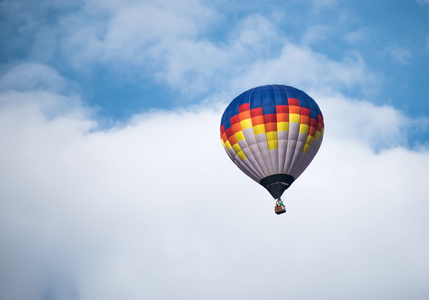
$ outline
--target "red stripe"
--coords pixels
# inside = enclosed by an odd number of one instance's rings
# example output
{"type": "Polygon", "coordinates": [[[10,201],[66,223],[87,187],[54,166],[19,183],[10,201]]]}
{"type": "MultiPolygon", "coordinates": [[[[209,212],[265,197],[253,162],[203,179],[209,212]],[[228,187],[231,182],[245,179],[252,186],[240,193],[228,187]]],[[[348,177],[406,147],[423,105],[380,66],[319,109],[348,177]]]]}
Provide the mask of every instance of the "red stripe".
{"type": "Polygon", "coordinates": [[[233,132],[231,127],[226,130],[226,134],[228,138],[231,136],[233,136],[233,132]]]}
{"type": "Polygon", "coordinates": [[[277,105],[276,108],[276,112],[277,114],[282,113],[289,113],[289,106],[287,105],[277,105]]]}
{"type": "Polygon", "coordinates": [[[291,105],[296,106],[300,106],[300,103],[298,99],[294,98],[288,98],[288,104],[291,105]]]}
{"type": "Polygon", "coordinates": [[[310,109],[303,107],[301,107],[301,115],[308,116],[312,115],[311,114],[311,113],[310,109]]]}
{"type": "Polygon", "coordinates": [[[320,130],[323,126],[324,129],[324,123],[323,116],[319,114],[318,117],[318,123],[320,123],[320,130]]]}
{"type": "Polygon", "coordinates": [[[277,114],[267,114],[265,115],[264,116],[264,123],[266,123],[277,122],[276,115],[277,114]]]}
{"type": "Polygon", "coordinates": [[[232,117],[231,116],[230,121],[231,125],[232,125],[239,122],[240,120],[239,115],[236,115],[232,117]]]}
{"type": "Polygon", "coordinates": [[[239,106],[239,113],[247,111],[249,111],[250,105],[250,103],[245,103],[239,106]]]}
{"type": "Polygon", "coordinates": [[[258,108],[251,109],[250,112],[252,117],[263,115],[263,111],[262,107],[258,107],[258,108]]]}

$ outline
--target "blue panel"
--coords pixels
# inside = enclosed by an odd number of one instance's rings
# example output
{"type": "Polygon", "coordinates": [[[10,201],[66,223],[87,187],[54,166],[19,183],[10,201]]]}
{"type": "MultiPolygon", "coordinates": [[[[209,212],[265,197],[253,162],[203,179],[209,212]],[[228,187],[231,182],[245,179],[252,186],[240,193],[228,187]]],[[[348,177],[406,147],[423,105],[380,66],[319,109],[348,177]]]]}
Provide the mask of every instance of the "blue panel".
{"type": "Polygon", "coordinates": [[[306,98],[309,105],[310,111],[310,117],[314,119],[317,119],[317,113],[316,104],[315,102],[310,96],[306,95],[306,98]]]}
{"type": "Polygon", "coordinates": [[[305,94],[301,91],[297,92],[297,93],[300,104],[300,106],[306,108],[310,108],[310,105],[306,94],[305,94]]]}
{"type": "Polygon", "coordinates": [[[246,104],[244,103],[249,103],[250,99],[250,91],[247,91],[243,93],[239,96],[239,105],[246,104]]]}
{"type": "Polygon", "coordinates": [[[298,89],[294,89],[295,91],[295,98],[297,98],[299,100],[300,104],[300,106],[306,108],[310,108],[309,102],[308,101],[307,94],[302,91],[298,89]]]}
{"type": "Polygon", "coordinates": [[[313,100],[316,108],[317,113],[322,116],[323,116],[321,111],[317,103],[313,100]]]}
{"type": "Polygon", "coordinates": [[[225,111],[222,116],[221,121],[221,126],[224,125],[227,119],[227,112],[229,105],[225,110],[225,111]]]}
{"type": "Polygon", "coordinates": [[[230,118],[230,112],[229,114],[232,102],[226,109],[222,117],[222,124],[220,125],[224,125],[225,129],[225,130],[230,127],[231,127],[230,118]]]}
{"type": "Polygon", "coordinates": [[[264,115],[269,114],[276,114],[276,106],[272,105],[274,106],[269,105],[271,106],[263,106],[263,113],[264,115]]]}
{"type": "Polygon", "coordinates": [[[250,104],[250,109],[262,107],[262,98],[261,87],[257,87],[259,88],[256,88],[251,91],[250,104]]]}
{"type": "Polygon", "coordinates": [[[264,115],[269,114],[275,114],[276,112],[275,101],[274,94],[272,86],[264,86],[262,92],[262,97],[263,113],[264,115]]]}
{"type": "Polygon", "coordinates": [[[274,101],[276,105],[288,105],[287,98],[286,94],[284,90],[281,86],[277,85],[273,85],[272,87],[273,89],[274,101]]]}
{"type": "Polygon", "coordinates": [[[224,129],[226,130],[231,127],[231,124],[230,119],[227,119],[225,123],[224,124],[224,129]]]}
{"type": "Polygon", "coordinates": [[[274,94],[271,87],[264,87],[264,88],[262,92],[262,105],[265,109],[266,106],[275,106],[274,95],[274,94]]]}
{"type": "Polygon", "coordinates": [[[236,97],[233,101],[230,106],[229,118],[233,117],[234,116],[239,114],[239,110],[240,100],[241,95],[237,97],[236,97]]]}
{"type": "Polygon", "coordinates": [[[284,86],[284,90],[286,94],[286,97],[289,98],[295,98],[297,99],[298,97],[296,91],[296,89],[292,87],[288,86],[284,86]]]}

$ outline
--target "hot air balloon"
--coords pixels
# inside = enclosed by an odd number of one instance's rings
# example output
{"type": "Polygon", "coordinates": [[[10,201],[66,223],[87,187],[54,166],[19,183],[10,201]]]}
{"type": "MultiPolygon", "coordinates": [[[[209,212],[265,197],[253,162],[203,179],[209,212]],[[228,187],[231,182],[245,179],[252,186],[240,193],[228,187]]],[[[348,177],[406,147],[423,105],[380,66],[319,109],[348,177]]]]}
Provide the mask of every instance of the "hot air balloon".
{"type": "Polygon", "coordinates": [[[223,147],[230,158],[244,173],[267,189],[276,201],[275,212],[279,214],[286,212],[281,196],[309,165],[318,151],[323,138],[324,128],[323,116],[316,102],[304,92],[291,86],[281,85],[267,85],[254,88],[244,92],[233,100],[224,111],[221,121],[220,134],[223,147]]]}

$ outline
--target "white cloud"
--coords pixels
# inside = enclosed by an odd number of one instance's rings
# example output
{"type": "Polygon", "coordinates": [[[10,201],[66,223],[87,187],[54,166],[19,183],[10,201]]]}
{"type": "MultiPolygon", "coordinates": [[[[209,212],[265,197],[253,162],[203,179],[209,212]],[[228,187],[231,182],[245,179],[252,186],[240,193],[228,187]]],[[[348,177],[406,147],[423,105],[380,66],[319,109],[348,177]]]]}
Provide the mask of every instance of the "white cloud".
{"type": "Polygon", "coordinates": [[[368,101],[360,100],[351,100],[338,94],[330,97],[324,97],[323,92],[318,91],[311,95],[317,99],[323,99],[321,104],[327,107],[324,112],[325,118],[332,120],[330,125],[332,134],[344,140],[359,140],[369,145],[375,149],[379,149],[388,148],[396,146],[408,146],[408,138],[407,133],[419,123],[425,125],[426,120],[412,120],[403,115],[401,112],[388,105],[376,106],[368,101]]]}
{"type": "Polygon", "coordinates": [[[371,91],[375,89],[377,84],[382,81],[382,76],[372,73],[358,54],[354,53],[340,61],[331,60],[326,56],[316,52],[306,47],[299,47],[293,44],[288,43],[282,48],[279,56],[270,59],[257,61],[249,66],[243,76],[238,77],[234,80],[234,84],[239,86],[250,85],[245,87],[249,88],[255,85],[274,83],[284,83],[307,90],[312,89],[334,89],[339,90],[344,87],[351,88],[357,86],[361,87],[363,91],[371,91]]]}
{"type": "Polygon", "coordinates": [[[70,81],[65,79],[54,69],[46,65],[38,63],[29,63],[25,62],[6,66],[4,66],[4,74],[0,79],[0,90],[10,89],[11,90],[23,90],[46,89],[53,89],[58,92],[63,92],[73,84],[70,81]]]}
{"type": "Polygon", "coordinates": [[[412,54],[409,49],[396,45],[391,45],[385,49],[385,52],[398,63],[401,64],[405,65],[409,64],[409,60],[411,59],[412,55],[412,54]]]}
{"type": "Polygon", "coordinates": [[[62,41],[64,54],[70,54],[76,66],[83,66],[89,62],[98,61],[113,64],[118,68],[125,63],[128,67],[135,63],[140,67],[145,66],[149,69],[141,71],[153,72],[153,62],[155,61],[159,67],[167,56],[174,51],[179,40],[195,39],[201,34],[215,17],[209,9],[201,5],[198,1],[190,0],[178,3],[174,1],[150,2],[141,3],[134,1],[119,4],[111,1],[106,3],[99,1],[89,1],[78,14],[72,14],[67,18],[63,19],[60,25],[62,29],[66,33],[62,41]],[[94,21],[88,24],[87,19],[81,17],[87,14],[95,15],[94,21]]]}
{"type": "MultiPolygon", "coordinates": [[[[133,84],[137,84],[145,79],[155,80],[183,93],[185,97],[193,99],[209,91],[217,90],[219,86],[230,88],[231,82],[244,82],[243,77],[253,77],[252,82],[259,84],[267,80],[305,86],[311,85],[315,82],[332,82],[338,86],[376,86],[380,76],[371,71],[357,53],[346,53],[344,59],[337,61],[331,59],[306,46],[316,42],[332,32],[328,27],[319,25],[308,28],[299,46],[288,40],[277,20],[279,16],[261,15],[257,13],[243,17],[224,32],[225,37],[221,39],[211,37],[215,29],[223,26],[219,11],[196,0],[190,0],[179,4],[174,1],[150,2],[128,1],[120,4],[114,1],[86,1],[75,9],[62,14],[57,23],[44,26],[39,25],[35,39],[32,56],[39,58],[56,54],[63,58],[64,63],[72,65],[79,74],[86,74],[94,66],[101,66],[114,74],[116,80],[134,80],[133,84]]],[[[337,1],[325,1],[319,5],[327,6],[334,5],[337,1]]],[[[243,86],[235,86],[234,91],[241,90],[243,86]]]]}
{"type": "Polygon", "coordinates": [[[327,39],[329,35],[333,32],[333,29],[327,26],[321,25],[313,25],[315,26],[310,26],[303,35],[302,38],[302,43],[305,45],[309,45],[313,44],[318,43],[327,39]]]}
{"type": "Polygon", "coordinates": [[[285,295],[292,299],[425,298],[429,293],[426,282],[429,277],[427,217],[429,192],[425,187],[429,153],[427,149],[416,151],[402,147],[402,132],[409,121],[391,107],[377,107],[367,102],[353,101],[340,95],[328,97],[315,93],[326,119],[326,135],[320,152],[309,168],[284,196],[289,212],[281,217],[273,214],[273,203],[268,193],[240,172],[228,159],[219,140],[218,127],[222,110],[212,106],[202,106],[180,111],[137,115],[127,124],[104,131],[96,130],[96,123],[74,99],[47,87],[40,90],[10,90],[0,92],[0,135],[3,145],[0,157],[0,266],[0,298],[5,299],[143,299],[223,299],[284,299],[285,295]],[[377,136],[389,143],[397,141],[398,146],[375,152],[372,145],[377,136]],[[46,116],[46,110],[76,102],[66,110],[56,110],[55,116],[46,116]]]}
{"type": "Polygon", "coordinates": [[[280,36],[278,32],[278,28],[270,21],[265,18],[258,15],[251,15],[238,23],[231,33],[227,43],[222,44],[218,44],[208,41],[202,41],[184,40],[177,43],[174,47],[174,51],[169,51],[169,55],[165,57],[166,64],[165,69],[161,69],[157,74],[159,79],[168,82],[168,84],[186,93],[193,91],[194,93],[208,90],[214,87],[228,85],[232,78],[239,78],[252,66],[259,61],[258,57],[267,57],[277,54],[286,40],[285,38],[280,36]]]}
{"type": "Polygon", "coordinates": [[[417,3],[422,6],[427,5],[429,4],[429,0],[416,0],[417,3]]]}
{"type": "Polygon", "coordinates": [[[370,32],[369,29],[365,28],[350,32],[347,35],[346,33],[345,39],[348,43],[352,45],[356,45],[363,42],[367,41],[371,38],[369,36],[370,32]]]}

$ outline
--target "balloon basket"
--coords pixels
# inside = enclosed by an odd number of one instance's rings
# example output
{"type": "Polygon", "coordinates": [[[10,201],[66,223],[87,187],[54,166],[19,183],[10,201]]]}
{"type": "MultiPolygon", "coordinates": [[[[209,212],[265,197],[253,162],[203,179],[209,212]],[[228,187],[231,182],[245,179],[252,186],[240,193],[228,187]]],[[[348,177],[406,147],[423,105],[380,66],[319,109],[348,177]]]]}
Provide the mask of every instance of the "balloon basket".
{"type": "Polygon", "coordinates": [[[286,208],[284,205],[280,205],[278,207],[276,204],[275,209],[275,213],[278,215],[285,213],[286,213],[286,208]]]}

